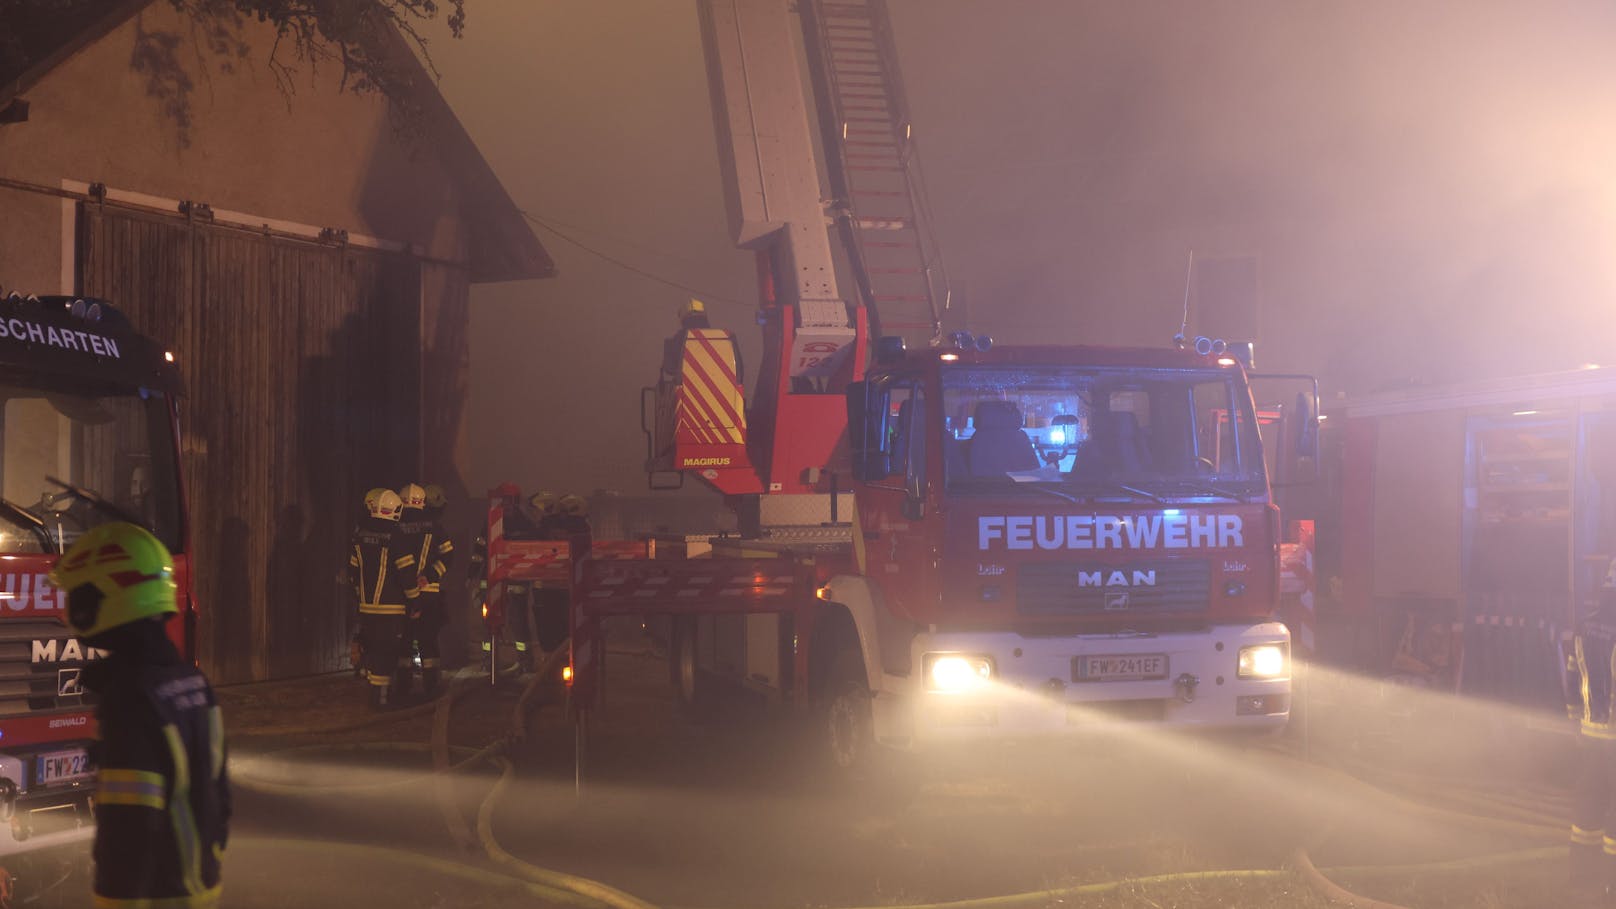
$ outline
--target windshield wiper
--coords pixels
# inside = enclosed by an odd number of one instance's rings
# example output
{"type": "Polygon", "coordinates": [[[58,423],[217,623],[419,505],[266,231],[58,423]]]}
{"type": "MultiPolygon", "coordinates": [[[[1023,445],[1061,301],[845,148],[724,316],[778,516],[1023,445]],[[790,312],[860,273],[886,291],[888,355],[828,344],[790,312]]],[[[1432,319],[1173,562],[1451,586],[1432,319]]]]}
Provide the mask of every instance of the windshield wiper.
{"type": "Polygon", "coordinates": [[[115,520],[130,523],[143,527],[145,523],[93,491],[48,475],[44,478],[49,482],[60,487],[77,498],[87,503],[115,520]]]}
{"type": "Polygon", "coordinates": [[[1113,480],[1078,480],[1076,481],[1067,481],[1061,485],[1074,485],[1085,486],[1090,485],[1101,486],[1137,497],[1147,499],[1158,504],[1168,504],[1167,500],[1158,494],[1150,491],[1113,480]]]}
{"type": "Polygon", "coordinates": [[[1251,500],[1248,494],[1222,487],[1210,481],[1198,480],[1187,480],[1187,484],[1205,492],[1225,497],[1241,503],[1249,503],[1251,500]]]}
{"type": "Polygon", "coordinates": [[[0,513],[16,524],[26,528],[37,536],[41,544],[43,551],[48,553],[57,548],[43,520],[15,503],[0,497],[0,513]]]}

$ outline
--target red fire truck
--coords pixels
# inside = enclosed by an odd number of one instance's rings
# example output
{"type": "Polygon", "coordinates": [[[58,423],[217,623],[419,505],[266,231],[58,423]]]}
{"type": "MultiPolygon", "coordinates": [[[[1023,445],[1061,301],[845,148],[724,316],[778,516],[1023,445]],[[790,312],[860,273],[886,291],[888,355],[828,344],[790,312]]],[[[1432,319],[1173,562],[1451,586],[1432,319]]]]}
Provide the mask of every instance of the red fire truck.
{"type": "Polygon", "coordinates": [[[88,527],[114,520],[135,521],[151,529],[174,552],[183,613],[169,628],[184,654],[194,655],[195,608],[191,599],[175,402],[181,385],[171,352],[135,332],[122,314],[105,302],[65,297],[0,298],[0,815],[8,819],[12,836],[0,844],[0,855],[47,845],[46,831],[86,825],[95,769],[88,746],[95,735],[93,704],[79,682],[83,665],[99,655],[72,638],[60,618],[66,597],[45,581],[57,555],[88,527]],[[37,826],[42,836],[25,844],[37,826]]]}
{"type": "MultiPolygon", "coordinates": [[[[660,379],[641,399],[653,488],[694,476],[726,498],[738,514],[738,535],[653,538],[639,550],[571,561],[573,702],[581,718],[599,703],[605,630],[615,617],[667,617],[672,688],[683,706],[700,711],[720,682],[795,710],[811,722],[829,760],[847,769],[864,764],[880,746],[926,749],[945,742],[1081,732],[1115,716],[1185,728],[1279,729],[1290,714],[1290,632],[1277,619],[1280,519],[1271,497],[1270,468],[1244,366],[1217,341],[1157,349],[1003,347],[964,331],[943,331],[947,284],[926,221],[923,195],[884,0],[705,0],[699,5],[731,222],[738,245],[757,252],[764,351],[749,404],[736,339],[692,306],[665,345],[660,379]],[[797,47],[806,47],[829,185],[822,188],[797,47]],[[837,291],[839,271],[857,286],[850,300],[837,291]],[[833,258],[827,217],[842,243],[833,258]]],[[[511,568],[560,547],[499,540],[498,524],[516,500],[493,501],[489,539],[511,568]]],[[[1306,396],[1278,425],[1312,426],[1306,396]]]]}

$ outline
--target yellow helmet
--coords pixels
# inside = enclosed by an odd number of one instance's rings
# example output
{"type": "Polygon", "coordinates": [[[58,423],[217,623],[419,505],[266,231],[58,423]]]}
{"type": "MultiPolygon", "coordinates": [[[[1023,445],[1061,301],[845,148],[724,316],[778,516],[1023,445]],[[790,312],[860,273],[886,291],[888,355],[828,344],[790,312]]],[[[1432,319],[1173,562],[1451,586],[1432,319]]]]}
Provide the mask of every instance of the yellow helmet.
{"type": "Polygon", "coordinates": [[[364,499],[366,510],[371,517],[396,521],[400,519],[402,502],[398,494],[389,489],[383,488],[372,488],[366,495],[364,499]]]}
{"type": "Polygon", "coordinates": [[[437,484],[427,484],[425,487],[424,498],[425,506],[432,508],[443,508],[446,504],[446,496],[442,487],[437,484]]]}
{"type": "Polygon", "coordinates": [[[178,612],[173,558],[164,545],[150,532],[134,523],[116,522],[95,526],[86,532],[63,554],[48,576],[51,583],[68,594],[64,621],[78,637],[89,638],[142,619],[161,617],[178,612]]]}
{"type": "Polygon", "coordinates": [[[557,496],[551,491],[541,491],[533,494],[529,499],[529,504],[537,510],[546,515],[555,513],[557,508],[557,496]]]}
{"type": "Polygon", "coordinates": [[[425,506],[426,496],[425,488],[421,485],[416,483],[409,483],[401,488],[398,493],[402,501],[402,507],[409,509],[420,509],[425,506]]]}
{"type": "Polygon", "coordinates": [[[560,498],[559,509],[561,513],[573,516],[584,516],[587,512],[587,501],[581,496],[574,494],[569,494],[560,498]]]}

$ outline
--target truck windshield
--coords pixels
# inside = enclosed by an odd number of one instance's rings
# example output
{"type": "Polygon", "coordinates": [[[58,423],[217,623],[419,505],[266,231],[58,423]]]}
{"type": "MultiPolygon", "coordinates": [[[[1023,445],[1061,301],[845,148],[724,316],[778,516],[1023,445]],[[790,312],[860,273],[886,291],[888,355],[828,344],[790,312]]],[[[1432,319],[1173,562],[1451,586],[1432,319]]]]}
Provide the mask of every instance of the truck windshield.
{"type": "Polygon", "coordinates": [[[51,475],[91,490],[143,522],[175,553],[182,543],[178,480],[168,402],[164,394],[154,390],[101,385],[0,373],[0,496],[42,519],[52,543],[48,550],[38,533],[24,524],[21,517],[0,511],[0,553],[41,553],[69,545],[87,528],[116,519],[46,480],[51,475]]]}
{"type": "Polygon", "coordinates": [[[960,494],[1059,489],[1073,495],[1136,497],[1216,497],[1240,499],[1265,493],[1266,474],[1250,397],[1237,372],[1218,369],[1158,369],[1049,366],[963,366],[943,369],[944,459],[948,492],[960,494]]]}

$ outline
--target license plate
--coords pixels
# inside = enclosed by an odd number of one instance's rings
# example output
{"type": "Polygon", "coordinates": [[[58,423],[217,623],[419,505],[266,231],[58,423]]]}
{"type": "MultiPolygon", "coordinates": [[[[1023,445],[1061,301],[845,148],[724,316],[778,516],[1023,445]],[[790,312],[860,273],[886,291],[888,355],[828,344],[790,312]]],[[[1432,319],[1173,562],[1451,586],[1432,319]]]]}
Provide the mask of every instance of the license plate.
{"type": "Polygon", "coordinates": [[[1073,658],[1073,680],[1077,682],[1152,680],[1166,678],[1168,674],[1168,658],[1166,654],[1131,654],[1127,655],[1081,655],[1073,658]]]}
{"type": "Polygon", "coordinates": [[[89,765],[87,753],[83,748],[45,753],[37,758],[37,779],[40,784],[47,784],[77,780],[91,776],[93,772],[89,765]]]}

